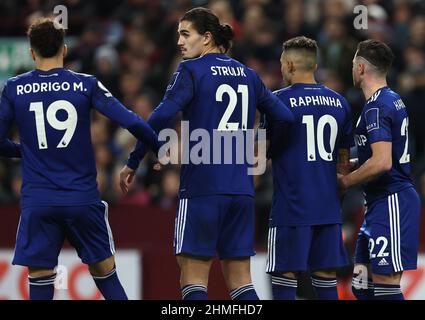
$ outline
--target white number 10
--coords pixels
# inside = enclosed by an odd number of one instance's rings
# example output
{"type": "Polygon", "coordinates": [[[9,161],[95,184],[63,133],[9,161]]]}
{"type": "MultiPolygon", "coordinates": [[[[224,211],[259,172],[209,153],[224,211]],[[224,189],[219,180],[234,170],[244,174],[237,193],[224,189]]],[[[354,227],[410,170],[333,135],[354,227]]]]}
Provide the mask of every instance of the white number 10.
{"type": "MultiPolygon", "coordinates": [[[[338,131],[338,125],[336,120],[333,116],[329,115],[323,115],[319,120],[317,124],[317,147],[320,156],[323,160],[328,161],[332,161],[333,157],[332,155],[335,145],[337,135],[338,131]],[[330,139],[329,143],[331,149],[328,153],[324,145],[324,129],[326,125],[330,125],[330,139]]],[[[307,161],[316,161],[316,142],[314,126],[314,119],[313,115],[304,115],[302,119],[302,123],[306,125],[307,135],[307,161]]]]}
{"type": "MultiPolygon", "coordinates": [[[[56,148],[66,148],[69,144],[75,132],[78,119],[77,111],[73,105],[69,101],[63,100],[57,100],[48,106],[46,114],[46,119],[50,126],[57,130],[66,130],[62,138],[56,148]],[[63,121],[59,120],[56,116],[57,111],[64,110],[67,112],[67,119],[63,121]]],[[[36,127],[39,149],[47,149],[48,147],[44,118],[43,102],[31,102],[29,110],[35,112],[35,117],[36,127]]]]}

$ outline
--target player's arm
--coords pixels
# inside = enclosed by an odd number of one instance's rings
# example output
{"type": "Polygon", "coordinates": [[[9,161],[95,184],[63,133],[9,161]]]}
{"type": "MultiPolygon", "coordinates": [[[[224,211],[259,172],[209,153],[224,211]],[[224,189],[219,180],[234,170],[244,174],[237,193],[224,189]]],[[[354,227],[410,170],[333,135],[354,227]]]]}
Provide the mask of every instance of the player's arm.
{"type": "Polygon", "coordinates": [[[270,90],[266,88],[264,84],[256,74],[257,81],[256,86],[258,101],[257,100],[259,110],[267,115],[267,119],[274,125],[277,123],[279,124],[283,123],[287,124],[289,123],[293,123],[295,120],[294,116],[287,106],[274,94],[270,90]]]}
{"type": "MultiPolygon", "coordinates": [[[[145,156],[148,151],[147,145],[140,140],[138,140],[133,150],[130,154],[126,165],[121,169],[120,174],[120,186],[123,193],[127,193],[129,186],[132,182],[136,171],[141,161],[145,156]]],[[[151,115],[148,120],[148,124],[153,128],[155,132],[159,134],[161,130],[169,126],[169,123],[173,120],[175,116],[181,109],[180,105],[177,104],[170,100],[164,99],[160,104],[154,111],[151,115]]],[[[155,169],[159,171],[160,166],[156,164],[155,169]]]]}
{"type": "MultiPolygon", "coordinates": [[[[163,129],[169,127],[178,112],[182,110],[192,99],[194,94],[194,87],[192,75],[188,69],[182,64],[180,64],[177,70],[174,74],[168,86],[162,101],[149,117],[148,124],[154,129],[157,134],[163,129]]],[[[146,148],[142,142],[138,141],[134,149],[131,153],[127,163],[128,167],[134,170],[138,167],[140,163],[147,151],[146,148]]]]}
{"type": "Polygon", "coordinates": [[[0,119],[0,154],[2,157],[15,158],[21,158],[21,151],[20,144],[14,142],[6,138],[9,131],[10,124],[5,121],[0,119]]]}
{"type": "Polygon", "coordinates": [[[349,174],[345,176],[340,177],[339,181],[343,188],[348,188],[357,185],[365,183],[369,181],[377,178],[392,168],[392,143],[387,141],[380,141],[371,144],[372,156],[356,170],[349,174]]]}
{"type": "Polygon", "coordinates": [[[3,90],[0,100],[0,156],[12,158],[21,158],[21,151],[20,144],[15,143],[7,138],[11,123],[13,120],[14,116],[12,108],[12,104],[10,100],[7,95],[7,84],[3,90]]]}
{"type": "Polygon", "coordinates": [[[337,172],[340,174],[346,175],[350,173],[351,163],[350,165],[349,153],[349,149],[340,149],[338,150],[337,165],[337,172]]]}
{"type": "Polygon", "coordinates": [[[341,140],[339,143],[339,147],[337,159],[337,173],[340,174],[346,175],[353,171],[354,167],[350,159],[350,149],[354,144],[353,136],[353,132],[352,117],[351,108],[347,101],[343,98],[344,107],[346,111],[346,116],[345,121],[342,128],[342,133],[341,140]]]}
{"type": "Polygon", "coordinates": [[[392,134],[391,130],[392,120],[392,108],[386,107],[376,102],[368,105],[368,110],[366,110],[365,115],[366,126],[368,134],[368,141],[370,144],[372,156],[357,169],[351,173],[343,177],[339,176],[339,182],[342,188],[347,188],[364,183],[377,178],[392,168],[392,134]]]}
{"type": "MultiPolygon", "coordinates": [[[[157,134],[163,129],[168,127],[178,112],[183,110],[186,105],[192,100],[194,93],[194,87],[193,78],[189,70],[181,63],[174,74],[167,88],[166,92],[162,101],[149,117],[148,124],[154,129],[157,134]]],[[[120,171],[120,186],[123,193],[128,192],[128,188],[132,181],[136,170],[147,152],[146,146],[139,140],[130,154],[126,166],[120,171]]],[[[160,169],[160,167],[156,164],[155,169],[160,169]]]]}
{"type": "Polygon", "coordinates": [[[107,117],[116,122],[122,127],[126,129],[139,140],[144,142],[149,148],[155,152],[157,152],[160,146],[157,135],[151,127],[143,119],[120,103],[117,99],[112,96],[102,84],[96,80],[93,90],[92,99],[92,106],[107,117]]]}

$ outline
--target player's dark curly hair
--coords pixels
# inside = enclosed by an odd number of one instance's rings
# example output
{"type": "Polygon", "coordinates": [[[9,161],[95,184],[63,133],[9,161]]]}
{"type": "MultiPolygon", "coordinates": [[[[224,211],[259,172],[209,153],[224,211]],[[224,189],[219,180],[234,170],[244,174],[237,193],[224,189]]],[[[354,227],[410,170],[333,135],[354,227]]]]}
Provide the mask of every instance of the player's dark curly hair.
{"type": "Polygon", "coordinates": [[[31,48],[39,55],[44,58],[49,58],[55,56],[63,45],[64,44],[65,30],[55,25],[53,19],[49,18],[39,18],[32,23],[29,27],[27,33],[30,43],[31,48]]]}
{"type": "Polygon", "coordinates": [[[217,46],[222,46],[226,52],[230,49],[232,45],[232,41],[234,34],[233,30],[231,26],[227,24],[220,24],[218,17],[211,12],[211,10],[202,7],[198,7],[190,10],[184,14],[180,21],[187,21],[191,22],[194,28],[199,34],[203,34],[208,31],[212,34],[214,41],[217,46]]]}
{"type": "Polygon", "coordinates": [[[386,74],[390,68],[394,59],[394,55],[392,51],[389,46],[382,42],[377,40],[372,39],[368,39],[359,43],[357,47],[357,56],[363,57],[365,59],[375,67],[380,74],[386,74]]]}

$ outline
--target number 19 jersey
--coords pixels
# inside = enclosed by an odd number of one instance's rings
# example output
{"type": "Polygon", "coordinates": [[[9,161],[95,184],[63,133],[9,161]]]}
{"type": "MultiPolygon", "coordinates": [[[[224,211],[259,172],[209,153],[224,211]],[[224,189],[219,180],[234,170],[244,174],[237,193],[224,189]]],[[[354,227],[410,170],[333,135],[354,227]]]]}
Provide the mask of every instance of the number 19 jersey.
{"type": "Polygon", "coordinates": [[[344,148],[348,150],[353,141],[351,110],[346,100],[339,94],[320,84],[295,84],[274,93],[290,108],[295,118],[295,121],[283,140],[277,138],[273,127],[266,123],[261,124],[267,127],[271,142],[270,148],[271,152],[274,187],[270,226],[292,226],[334,224],[342,222],[340,204],[337,185],[337,161],[338,149],[344,148]]]}
{"type": "Polygon", "coordinates": [[[98,203],[100,199],[96,179],[96,169],[90,129],[91,111],[94,108],[118,123],[123,127],[127,128],[137,121],[138,117],[118,102],[94,76],[77,73],[61,68],[56,68],[48,71],[34,70],[8,80],[3,90],[0,105],[0,118],[4,124],[16,121],[19,131],[22,156],[22,206],[42,205],[53,206],[82,205],[98,203]]]}

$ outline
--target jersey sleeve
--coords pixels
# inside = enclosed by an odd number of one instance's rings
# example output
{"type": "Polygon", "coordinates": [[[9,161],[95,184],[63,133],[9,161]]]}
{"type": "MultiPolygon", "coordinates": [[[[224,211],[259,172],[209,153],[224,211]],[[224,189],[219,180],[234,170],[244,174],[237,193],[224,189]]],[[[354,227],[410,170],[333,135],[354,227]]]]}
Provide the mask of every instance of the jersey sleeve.
{"type": "Polygon", "coordinates": [[[346,117],[342,130],[341,140],[340,141],[339,148],[344,149],[350,149],[353,145],[354,147],[353,127],[352,114],[351,107],[346,100],[345,102],[344,100],[344,104],[346,111],[346,117]]]}
{"type": "Polygon", "coordinates": [[[255,74],[257,101],[258,108],[260,112],[265,113],[270,121],[282,121],[290,123],[294,123],[294,117],[292,113],[286,105],[274,94],[268,89],[267,89],[262,81],[255,72],[255,74]]]}
{"type": "Polygon", "coordinates": [[[164,96],[163,101],[171,101],[179,107],[179,109],[184,109],[184,107],[188,105],[193,98],[194,94],[194,90],[195,86],[193,78],[191,73],[185,65],[182,62],[178,67],[176,71],[173,75],[166,89],[164,96]]]}
{"type": "Polygon", "coordinates": [[[383,141],[392,141],[392,137],[391,128],[393,120],[392,112],[392,108],[384,105],[376,101],[368,102],[367,108],[364,114],[369,141],[371,144],[376,142],[383,141]]]}
{"type": "Polygon", "coordinates": [[[8,85],[7,82],[3,89],[0,99],[0,119],[7,121],[11,121],[14,119],[13,104],[7,93],[8,91],[8,85]]]}
{"type": "Polygon", "coordinates": [[[7,93],[8,88],[6,84],[2,92],[0,99],[0,156],[7,157],[21,157],[21,152],[20,145],[8,139],[7,138],[8,133],[12,122],[14,118],[13,105],[7,93]]]}
{"type": "MultiPolygon", "coordinates": [[[[163,129],[169,127],[178,112],[183,111],[193,98],[194,92],[194,83],[190,71],[182,64],[180,64],[177,70],[173,75],[167,88],[163,99],[150,116],[147,123],[154,129],[157,134],[163,129]]],[[[137,169],[141,161],[148,151],[145,145],[139,140],[132,152],[131,152],[126,165],[133,170],[137,169]]]]}
{"type": "Polygon", "coordinates": [[[138,139],[146,143],[150,149],[152,149],[155,153],[160,147],[157,135],[149,125],[143,119],[120,103],[103,85],[103,84],[95,78],[93,79],[92,98],[92,104],[94,108],[104,115],[117,123],[122,127],[126,129],[138,139]]]}

